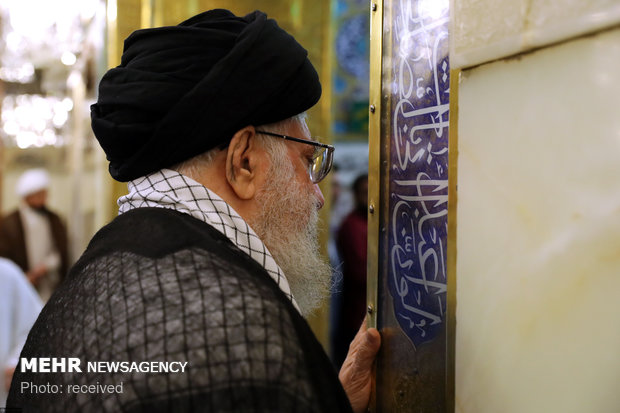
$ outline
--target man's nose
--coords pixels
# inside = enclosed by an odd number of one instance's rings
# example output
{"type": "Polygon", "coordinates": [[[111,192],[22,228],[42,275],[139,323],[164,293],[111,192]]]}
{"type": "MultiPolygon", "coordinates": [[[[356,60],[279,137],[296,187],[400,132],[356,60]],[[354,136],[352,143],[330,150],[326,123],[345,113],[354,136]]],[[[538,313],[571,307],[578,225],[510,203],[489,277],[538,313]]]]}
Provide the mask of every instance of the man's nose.
{"type": "Polygon", "coordinates": [[[321,209],[323,206],[325,202],[325,200],[321,190],[318,184],[314,184],[314,191],[318,200],[318,209],[321,209]]]}

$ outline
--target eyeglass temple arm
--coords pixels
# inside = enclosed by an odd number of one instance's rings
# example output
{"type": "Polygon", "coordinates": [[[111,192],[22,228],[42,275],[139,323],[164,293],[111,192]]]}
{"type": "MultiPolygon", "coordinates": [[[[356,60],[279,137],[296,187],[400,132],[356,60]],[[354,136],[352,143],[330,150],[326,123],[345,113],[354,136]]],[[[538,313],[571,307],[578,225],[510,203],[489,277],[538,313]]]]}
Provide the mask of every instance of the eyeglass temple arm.
{"type": "Polygon", "coordinates": [[[309,144],[329,149],[333,151],[334,149],[333,145],[326,144],[319,142],[297,138],[282,134],[278,134],[270,132],[260,130],[256,130],[257,133],[260,133],[268,135],[282,138],[286,140],[289,140],[302,143],[309,144]]]}

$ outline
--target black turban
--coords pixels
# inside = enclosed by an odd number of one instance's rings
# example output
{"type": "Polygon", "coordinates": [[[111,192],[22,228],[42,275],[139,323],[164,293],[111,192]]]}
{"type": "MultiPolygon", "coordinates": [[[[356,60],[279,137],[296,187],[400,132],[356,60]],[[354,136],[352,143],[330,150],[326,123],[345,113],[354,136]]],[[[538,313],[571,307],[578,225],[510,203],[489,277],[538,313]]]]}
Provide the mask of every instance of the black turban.
{"type": "Polygon", "coordinates": [[[118,181],[128,181],[188,159],[208,150],[227,143],[235,132],[248,125],[260,125],[280,121],[305,111],[316,104],[320,97],[321,88],[317,73],[307,57],[307,51],[293,38],[262,12],[256,11],[244,17],[237,17],[227,10],[212,10],[193,17],[177,26],[138,30],[126,38],[120,66],[109,70],[100,81],[98,102],[91,106],[92,128],[110,163],[110,174],[118,181]]]}

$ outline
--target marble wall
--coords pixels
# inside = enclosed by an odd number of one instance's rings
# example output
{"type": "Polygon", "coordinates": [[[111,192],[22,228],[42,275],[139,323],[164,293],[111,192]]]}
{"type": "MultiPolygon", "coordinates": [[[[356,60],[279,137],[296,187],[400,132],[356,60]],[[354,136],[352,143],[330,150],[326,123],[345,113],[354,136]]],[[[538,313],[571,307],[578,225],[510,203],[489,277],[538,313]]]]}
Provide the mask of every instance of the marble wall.
{"type": "Polygon", "coordinates": [[[616,25],[620,20],[620,3],[616,0],[451,0],[451,65],[452,69],[472,66],[543,46],[616,25]]]}
{"type": "Polygon", "coordinates": [[[458,129],[458,145],[456,391],[456,413],[620,412],[620,151],[620,30],[617,26],[618,1],[545,1],[501,2],[473,1],[454,2],[450,64],[474,69],[462,70],[458,84],[458,112],[451,121],[458,129]],[[548,46],[513,56],[533,47],[532,32],[548,38],[548,46]],[[615,28],[607,23],[616,17],[615,28]],[[601,25],[587,26],[596,19],[601,25]]]}

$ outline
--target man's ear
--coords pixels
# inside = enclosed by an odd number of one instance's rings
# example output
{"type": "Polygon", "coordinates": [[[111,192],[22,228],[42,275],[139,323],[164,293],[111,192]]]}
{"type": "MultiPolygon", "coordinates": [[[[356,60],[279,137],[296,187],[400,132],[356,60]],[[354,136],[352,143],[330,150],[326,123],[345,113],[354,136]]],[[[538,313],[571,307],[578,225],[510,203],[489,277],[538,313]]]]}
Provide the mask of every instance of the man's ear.
{"type": "Polygon", "coordinates": [[[252,126],[248,126],[241,129],[234,134],[228,147],[226,162],[226,180],[239,199],[247,200],[253,198],[257,190],[257,177],[263,157],[262,155],[264,151],[257,141],[255,128],[252,126]]]}

